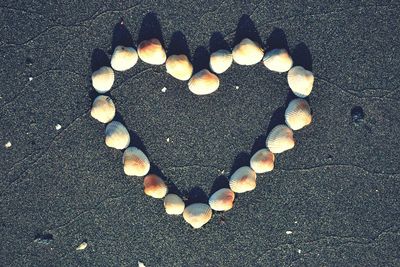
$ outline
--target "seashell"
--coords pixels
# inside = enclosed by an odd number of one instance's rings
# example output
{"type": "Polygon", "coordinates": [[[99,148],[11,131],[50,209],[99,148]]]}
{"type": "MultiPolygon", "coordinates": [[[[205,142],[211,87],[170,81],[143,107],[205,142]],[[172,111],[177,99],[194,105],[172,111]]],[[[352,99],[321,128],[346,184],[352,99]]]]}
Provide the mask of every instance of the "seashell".
{"type": "Polygon", "coordinates": [[[117,46],[114,50],[111,60],[111,66],[114,70],[119,71],[125,71],[131,68],[136,64],[138,60],[138,56],[137,52],[133,47],[117,46]]]}
{"type": "Polygon", "coordinates": [[[165,51],[160,42],[158,39],[153,38],[149,40],[145,40],[140,43],[138,47],[138,54],[141,60],[149,64],[156,65],[162,65],[166,60],[166,55],[165,51]]]}
{"type": "Polygon", "coordinates": [[[282,72],[286,72],[290,70],[293,64],[293,61],[286,49],[274,49],[266,53],[263,59],[263,63],[269,70],[282,73],[282,72]]]}
{"type": "Polygon", "coordinates": [[[229,183],[231,190],[236,193],[243,193],[255,189],[256,185],[256,174],[251,168],[247,166],[243,166],[234,172],[231,177],[229,183]]]}
{"type": "Polygon", "coordinates": [[[212,211],[209,205],[201,203],[195,203],[188,206],[184,209],[183,216],[184,220],[188,223],[194,228],[200,228],[210,220],[212,216],[212,211]]]}
{"type": "Polygon", "coordinates": [[[191,78],[193,71],[193,67],[189,60],[187,56],[182,54],[182,55],[170,55],[166,61],[166,65],[167,73],[168,73],[175,78],[184,81],[188,80],[191,78]]]}
{"type": "Polygon", "coordinates": [[[235,193],[230,189],[226,188],[222,188],[214,193],[212,195],[209,199],[209,204],[212,209],[216,211],[225,211],[230,210],[233,206],[233,202],[235,197],[235,193]]]}
{"type": "Polygon", "coordinates": [[[287,77],[289,86],[295,95],[302,98],[306,97],[311,93],[314,81],[314,77],[313,73],[307,70],[300,66],[296,66],[289,70],[288,75],[287,77]]]}
{"type": "Polygon", "coordinates": [[[124,125],[119,122],[115,121],[111,121],[106,127],[105,134],[105,142],[108,147],[119,149],[123,149],[127,148],[130,142],[130,136],[128,131],[125,127],[124,125]]]}
{"type": "Polygon", "coordinates": [[[169,194],[165,197],[164,202],[164,206],[167,214],[174,215],[178,215],[182,214],[185,208],[185,204],[184,202],[178,195],[174,194],[169,194]]]}
{"type": "Polygon", "coordinates": [[[88,244],[88,243],[84,241],[83,243],[82,241],[81,245],[80,243],[76,249],[77,251],[84,250],[87,248],[88,244]]]}
{"type": "Polygon", "coordinates": [[[303,99],[298,98],[291,101],[286,109],[285,113],[285,117],[286,123],[292,130],[298,130],[310,124],[312,120],[311,110],[307,101],[303,99]]]}
{"type": "Polygon", "coordinates": [[[237,64],[242,65],[252,65],[256,64],[261,61],[264,55],[264,53],[262,47],[257,43],[247,38],[244,38],[240,43],[235,46],[232,53],[233,57],[233,59],[237,64]]]}
{"type": "Polygon", "coordinates": [[[266,145],[271,152],[276,153],[281,153],[285,151],[293,148],[295,144],[295,141],[293,137],[293,132],[290,128],[285,125],[281,124],[274,127],[269,134],[266,140],[266,145]]]}
{"type": "Polygon", "coordinates": [[[145,194],[154,198],[162,198],[167,194],[168,190],[167,186],[163,180],[161,178],[154,174],[148,174],[144,179],[144,190],[145,194]]]}
{"type": "Polygon", "coordinates": [[[102,67],[92,73],[92,84],[94,88],[97,92],[101,94],[106,92],[110,90],[114,82],[114,72],[112,68],[105,66],[102,67]]]}
{"type": "Polygon", "coordinates": [[[210,61],[209,65],[212,71],[218,74],[220,74],[224,72],[231,66],[233,61],[233,57],[231,52],[223,49],[222,49],[215,52],[210,55],[210,61]]]}
{"type": "Polygon", "coordinates": [[[150,163],[147,156],[139,149],[135,147],[128,147],[124,152],[123,156],[123,160],[124,170],[125,174],[131,176],[143,176],[147,174],[149,172],[150,168],[150,163]]]}
{"type": "Polygon", "coordinates": [[[210,94],[217,90],[219,86],[219,80],[218,76],[217,76],[206,69],[204,69],[193,75],[193,76],[189,81],[188,86],[190,91],[195,94],[198,95],[205,95],[210,94]]]}
{"type": "Polygon", "coordinates": [[[269,149],[263,148],[265,149],[261,149],[258,151],[251,157],[250,162],[250,167],[257,173],[263,173],[271,171],[274,169],[274,163],[275,157],[273,153],[268,150],[269,149]]]}
{"type": "Polygon", "coordinates": [[[115,105],[110,97],[103,95],[98,95],[93,102],[91,110],[90,115],[97,120],[103,123],[107,123],[111,121],[114,118],[116,111],[115,105]]]}

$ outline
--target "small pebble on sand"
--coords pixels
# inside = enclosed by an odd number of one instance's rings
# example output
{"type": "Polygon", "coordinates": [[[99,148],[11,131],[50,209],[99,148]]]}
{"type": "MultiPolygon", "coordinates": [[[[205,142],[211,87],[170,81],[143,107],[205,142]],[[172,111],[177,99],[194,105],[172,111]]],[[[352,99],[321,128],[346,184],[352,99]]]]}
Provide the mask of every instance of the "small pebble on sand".
{"type": "Polygon", "coordinates": [[[88,245],[89,244],[85,241],[80,244],[79,245],[76,249],[77,251],[84,250],[85,250],[88,245]]]}
{"type": "Polygon", "coordinates": [[[287,233],[285,234],[289,235],[293,233],[293,232],[289,230],[285,232],[287,233]]]}
{"type": "Polygon", "coordinates": [[[12,145],[13,144],[9,141],[4,145],[6,149],[7,148],[10,148],[12,145]]]}
{"type": "Polygon", "coordinates": [[[59,124],[58,124],[55,126],[56,130],[59,130],[63,127],[59,124]]]}
{"type": "Polygon", "coordinates": [[[168,90],[166,89],[168,88],[164,87],[160,90],[164,93],[168,90]]]}

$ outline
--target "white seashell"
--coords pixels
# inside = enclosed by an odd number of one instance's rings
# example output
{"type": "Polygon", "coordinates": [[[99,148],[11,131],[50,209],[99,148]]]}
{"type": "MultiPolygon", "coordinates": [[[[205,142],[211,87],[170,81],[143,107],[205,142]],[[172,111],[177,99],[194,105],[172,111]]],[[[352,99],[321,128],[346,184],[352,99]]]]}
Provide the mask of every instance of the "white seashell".
{"type": "Polygon", "coordinates": [[[105,134],[105,142],[108,147],[119,149],[124,149],[128,147],[130,142],[130,136],[128,131],[125,127],[124,125],[119,122],[115,121],[111,121],[106,127],[105,134]]]}
{"type": "Polygon", "coordinates": [[[250,167],[257,173],[263,173],[268,172],[273,170],[275,157],[273,153],[268,150],[269,149],[263,148],[265,149],[261,149],[254,154],[251,158],[250,161],[250,167]]]}
{"type": "Polygon", "coordinates": [[[204,69],[193,75],[193,76],[189,81],[188,85],[191,92],[197,95],[205,95],[210,94],[214,92],[218,89],[219,85],[219,80],[218,76],[217,76],[206,69],[204,69]]]}
{"type": "Polygon", "coordinates": [[[156,65],[162,65],[166,60],[166,55],[165,51],[160,42],[158,39],[153,38],[149,40],[145,40],[140,43],[138,47],[138,53],[141,60],[149,64],[156,65]]]}
{"type": "Polygon", "coordinates": [[[148,174],[144,179],[144,190],[145,194],[154,198],[162,198],[167,194],[168,190],[167,186],[163,180],[161,178],[154,174],[148,174]]]}
{"type": "Polygon", "coordinates": [[[249,191],[254,190],[256,186],[256,174],[251,168],[247,166],[243,166],[234,172],[231,177],[229,181],[229,184],[232,191],[236,193],[243,193],[249,191]]]}
{"type": "Polygon", "coordinates": [[[194,228],[200,228],[210,220],[212,216],[212,212],[211,208],[207,204],[199,203],[194,203],[185,208],[183,213],[183,217],[187,223],[188,223],[194,228]]]}
{"type": "Polygon", "coordinates": [[[287,77],[289,86],[295,95],[302,98],[306,97],[311,93],[314,81],[314,77],[313,73],[307,70],[300,66],[296,66],[289,70],[288,75],[287,77]]]}
{"type": "Polygon", "coordinates": [[[137,52],[133,47],[117,46],[114,50],[111,60],[111,66],[114,70],[119,71],[125,71],[131,68],[136,64],[138,60],[138,56],[137,52]]]}
{"type": "Polygon", "coordinates": [[[264,53],[262,47],[258,44],[247,38],[244,38],[240,43],[235,46],[232,53],[233,57],[233,59],[237,64],[242,65],[252,65],[256,64],[261,61],[264,55],[264,53]]]}
{"type": "Polygon", "coordinates": [[[293,61],[286,49],[273,49],[265,54],[263,61],[264,64],[269,70],[282,73],[282,72],[286,72],[290,70],[293,64],[293,61]]]}
{"type": "Polygon", "coordinates": [[[185,208],[185,204],[184,202],[178,195],[174,194],[169,194],[165,197],[164,202],[164,206],[167,214],[174,215],[178,215],[182,214],[185,208]]]}
{"type": "Polygon", "coordinates": [[[233,61],[233,57],[231,52],[223,49],[222,49],[215,52],[210,55],[210,62],[209,64],[212,71],[218,74],[220,74],[224,72],[231,66],[233,61]]]}
{"type": "Polygon", "coordinates": [[[230,210],[233,206],[233,202],[235,198],[235,193],[230,189],[226,188],[222,188],[214,193],[213,194],[209,199],[209,204],[212,209],[216,211],[225,211],[230,210]]]}
{"type": "Polygon", "coordinates": [[[290,128],[285,125],[281,124],[283,125],[278,125],[273,128],[269,134],[266,140],[266,145],[271,152],[276,153],[281,153],[285,151],[293,148],[295,144],[295,141],[293,137],[293,132],[290,128]]]}
{"type": "Polygon", "coordinates": [[[114,118],[116,111],[115,105],[110,97],[103,95],[98,95],[93,102],[90,115],[97,120],[103,123],[107,123],[111,121],[114,118]]]}
{"type": "Polygon", "coordinates": [[[167,72],[168,73],[175,78],[184,81],[188,80],[191,78],[193,71],[193,67],[189,60],[187,56],[182,54],[183,55],[173,55],[169,56],[166,62],[166,66],[167,72]]]}
{"type": "Polygon", "coordinates": [[[285,113],[285,117],[286,123],[292,130],[298,130],[310,124],[312,120],[311,110],[307,101],[303,99],[298,98],[291,101],[286,109],[285,113]]]}
{"type": "Polygon", "coordinates": [[[76,249],[77,251],[84,250],[87,248],[88,244],[87,242],[82,242],[81,245],[80,243],[76,249]]]}
{"type": "Polygon", "coordinates": [[[112,68],[105,66],[102,67],[92,73],[92,84],[95,90],[100,94],[108,92],[111,89],[114,82],[114,72],[112,68]]]}
{"type": "Polygon", "coordinates": [[[150,168],[150,163],[146,155],[139,149],[135,147],[128,147],[124,152],[123,156],[123,160],[124,170],[125,174],[131,176],[143,176],[147,174],[149,172],[150,168]]]}

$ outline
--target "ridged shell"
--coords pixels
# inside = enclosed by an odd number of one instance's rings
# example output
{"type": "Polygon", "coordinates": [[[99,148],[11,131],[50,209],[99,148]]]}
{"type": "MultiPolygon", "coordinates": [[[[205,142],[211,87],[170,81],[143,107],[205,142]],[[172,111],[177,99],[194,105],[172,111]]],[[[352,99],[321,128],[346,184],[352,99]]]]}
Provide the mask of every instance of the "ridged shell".
{"type": "Polygon", "coordinates": [[[233,57],[231,52],[223,49],[222,49],[215,52],[210,55],[210,62],[209,64],[212,71],[218,74],[220,74],[224,72],[231,66],[233,61],[233,57]]]}
{"type": "Polygon", "coordinates": [[[274,162],[275,158],[274,154],[270,151],[268,149],[264,148],[265,149],[261,149],[258,151],[251,157],[250,162],[250,167],[257,173],[263,173],[271,171],[274,169],[274,162]]]}
{"type": "Polygon", "coordinates": [[[178,215],[182,214],[185,208],[185,204],[184,202],[178,195],[174,194],[169,194],[165,197],[164,202],[164,207],[166,211],[167,214],[174,215],[178,215]]]}
{"type": "Polygon", "coordinates": [[[123,156],[123,160],[124,170],[125,174],[131,176],[143,176],[147,174],[149,172],[150,168],[150,163],[146,155],[139,149],[135,147],[128,147],[124,152],[123,156]]]}
{"type": "Polygon", "coordinates": [[[166,60],[166,55],[165,51],[160,42],[158,39],[153,38],[149,40],[145,40],[140,43],[138,47],[138,53],[141,60],[149,64],[156,65],[162,65],[166,60]]]}
{"type": "Polygon", "coordinates": [[[97,120],[103,123],[107,123],[110,122],[114,118],[116,111],[115,105],[110,97],[102,95],[98,95],[93,102],[90,115],[97,120]]]}
{"type": "Polygon", "coordinates": [[[111,66],[114,70],[119,71],[125,71],[131,68],[136,64],[138,60],[138,56],[137,52],[133,47],[117,46],[114,50],[111,60],[111,66]]]}
{"type": "Polygon", "coordinates": [[[307,101],[303,99],[295,99],[291,101],[286,109],[285,113],[285,117],[286,123],[292,130],[298,130],[310,124],[312,120],[311,110],[307,101]]]}
{"type": "Polygon", "coordinates": [[[183,55],[173,55],[169,56],[166,62],[166,66],[167,72],[168,73],[175,78],[184,81],[188,80],[191,78],[193,71],[193,67],[189,60],[187,56],[182,54],[183,55]]]}
{"type": "Polygon", "coordinates": [[[216,211],[225,211],[230,210],[233,206],[233,202],[235,198],[235,193],[230,189],[226,188],[222,188],[214,193],[213,194],[209,199],[209,204],[212,209],[216,211]]]}
{"type": "Polygon", "coordinates": [[[274,153],[281,153],[285,151],[293,148],[295,144],[295,141],[293,137],[293,132],[290,128],[285,125],[276,125],[271,131],[268,136],[266,140],[266,145],[271,152],[274,153]]]}
{"type": "Polygon", "coordinates": [[[130,136],[128,131],[125,127],[124,125],[119,122],[115,121],[111,121],[106,127],[105,134],[105,142],[108,147],[119,149],[124,149],[128,147],[130,142],[130,136]]]}
{"type": "Polygon", "coordinates": [[[242,65],[252,65],[256,64],[261,61],[264,55],[264,52],[261,46],[257,43],[247,38],[245,38],[238,44],[234,47],[232,54],[233,55],[233,59],[237,64],[242,65]]]}
{"type": "Polygon", "coordinates": [[[194,228],[200,228],[210,220],[212,216],[212,211],[209,205],[201,203],[195,203],[188,206],[184,209],[183,216],[184,220],[188,223],[194,228]]]}
{"type": "Polygon", "coordinates": [[[217,76],[206,69],[204,69],[200,71],[193,75],[188,84],[189,90],[193,93],[197,95],[205,95],[210,94],[214,92],[218,89],[219,85],[219,80],[218,76],[217,76]]]}
{"type": "Polygon", "coordinates": [[[167,186],[163,180],[161,178],[154,174],[148,174],[144,179],[144,190],[145,194],[154,198],[162,198],[167,194],[168,190],[167,186]]]}
{"type": "Polygon", "coordinates": [[[269,70],[282,73],[282,72],[286,72],[290,70],[293,64],[293,61],[286,49],[274,49],[266,53],[263,59],[263,63],[269,70]]]}
{"type": "Polygon", "coordinates": [[[243,166],[234,172],[231,177],[229,181],[229,184],[232,191],[236,193],[242,193],[250,191],[255,189],[256,185],[256,174],[251,168],[247,166],[243,166]]]}
{"type": "Polygon", "coordinates": [[[101,94],[107,92],[111,89],[114,82],[115,77],[114,76],[114,72],[112,68],[105,66],[102,67],[92,73],[92,84],[94,88],[97,92],[101,94]]]}
{"type": "Polygon", "coordinates": [[[314,77],[313,73],[307,70],[300,66],[296,66],[289,70],[288,75],[287,77],[289,86],[295,95],[302,98],[306,97],[311,93],[313,86],[314,81],[314,77]]]}

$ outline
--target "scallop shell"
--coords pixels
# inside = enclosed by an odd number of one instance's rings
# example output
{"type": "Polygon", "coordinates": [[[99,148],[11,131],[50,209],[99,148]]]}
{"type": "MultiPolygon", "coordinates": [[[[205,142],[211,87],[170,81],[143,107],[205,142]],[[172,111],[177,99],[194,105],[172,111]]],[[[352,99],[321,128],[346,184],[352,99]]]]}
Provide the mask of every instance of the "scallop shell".
{"type": "Polygon", "coordinates": [[[125,174],[131,176],[143,176],[147,174],[149,172],[150,168],[150,163],[146,155],[139,149],[135,147],[128,147],[124,152],[123,156],[123,160],[124,170],[125,174]]]}
{"type": "Polygon", "coordinates": [[[312,120],[311,110],[307,101],[303,99],[298,98],[291,101],[286,109],[285,113],[285,117],[286,123],[292,130],[298,130],[310,124],[312,120]]]}
{"type": "Polygon", "coordinates": [[[185,208],[185,204],[184,202],[178,195],[174,194],[169,194],[165,197],[164,202],[164,207],[166,211],[167,214],[174,215],[178,215],[182,214],[185,208]]]}
{"type": "Polygon", "coordinates": [[[295,141],[293,137],[293,132],[290,128],[285,125],[281,124],[283,125],[278,125],[273,128],[269,134],[266,140],[266,145],[271,152],[276,153],[281,153],[285,151],[293,148],[295,144],[295,141]]]}
{"type": "Polygon", "coordinates": [[[105,66],[102,67],[92,73],[92,84],[94,88],[97,92],[101,94],[107,92],[111,89],[114,82],[114,72],[112,68],[105,66]]]}
{"type": "Polygon", "coordinates": [[[218,76],[217,76],[206,69],[204,69],[193,75],[193,76],[189,81],[188,85],[191,92],[197,95],[205,95],[210,94],[214,92],[218,89],[219,85],[219,80],[218,76]]]}
{"type": "Polygon", "coordinates": [[[242,193],[250,191],[255,189],[256,185],[256,174],[251,168],[247,166],[243,166],[234,172],[231,177],[229,183],[231,190],[236,193],[242,193]]]}
{"type": "Polygon", "coordinates": [[[111,121],[106,127],[105,134],[105,142],[108,147],[119,149],[124,149],[128,147],[130,142],[130,136],[128,131],[125,127],[124,125],[119,122],[115,121],[111,121]]]}
{"type": "Polygon", "coordinates": [[[250,162],[250,167],[257,173],[263,173],[271,171],[274,169],[274,163],[275,157],[273,153],[268,150],[269,149],[263,148],[265,149],[261,149],[258,151],[251,157],[250,162]]]}
{"type": "Polygon", "coordinates": [[[117,46],[114,50],[111,60],[111,66],[114,70],[119,71],[125,71],[131,68],[136,64],[138,60],[138,56],[137,52],[133,47],[117,46]]]}
{"type": "Polygon", "coordinates": [[[188,223],[194,228],[200,228],[210,220],[212,216],[212,211],[209,205],[201,203],[195,203],[188,206],[184,209],[183,216],[184,220],[188,223]]]}
{"type": "Polygon", "coordinates": [[[138,53],[141,60],[149,64],[156,65],[162,65],[166,60],[166,55],[165,51],[160,42],[158,39],[153,38],[149,40],[145,40],[140,43],[138,47],[138,53]]]}
{"type": "Polygon", "coordinates": [[[235,46],[232,53],[233,55],[233,59],[237,64],[242,65],[252,65],[256,64],[261,61],[264,55],[264,53],[262,47],[257,43],[247,38],[244,38],[240,43],[235,46]]]}
{"type": "Polygon", "coordinates": [[[233,61],[233,57],[231,52],[223,49],[222,49],[215,52],[210,55],[210,62],[209,64],[212,71],[218,74],[220,74],[224,72],[231,66],[233,61]]]}
{"type": "Polygon", "coordinates": [[[263,59],[263,63],[269,70],[282,73],[282,72],[286,72],[290,70],[293,64],[293,61],[286,49],[274,49],[266,53],[263,59]]]}
{"type": "Polygon", "coordinates": [[[167,186],[163,180],[161,178],[154,174],[148,174],[144,179],[144,190],[145,194],[154,198],[162,198],[167,194],[168,190],[167,186]]]}
{"type": "Polygon", "coordinates": [[[307,70],[300,66],[296,66],[289,70],[288,75],[287,77],[289,86],[295,95],[302,98],[306,97],[311,93],[314,81],[314,77],[313,73],[307,70]]]}
{"type": "Polygon", "coordinates": [[[175,78],[184,81],[188,80],[191,78],[193,71],[193,67],[189,60],[187,56],[182,54],[182,55],[170,55],[166,61],[166,65],[167,73],[168,73],[175,78]]]}
{"type": "Polygon", "coordinates": [[[230,210],[233,206],[233,202],[235,197],[235,193],[230,189],[226,188],[222,188],[214,193],[213,194],[209,199],[209,204],[212,209],[216,211],[225,211],[230,210]]]}
{"type": "Polygon", "coordinates": [[[116,111],[115,105],[110,97],[102,95],[98,95],[93,102],[91,110],[90,115],[97,120],[103,123],[107,123],[111,121],[114,118],[116,111]]]}

